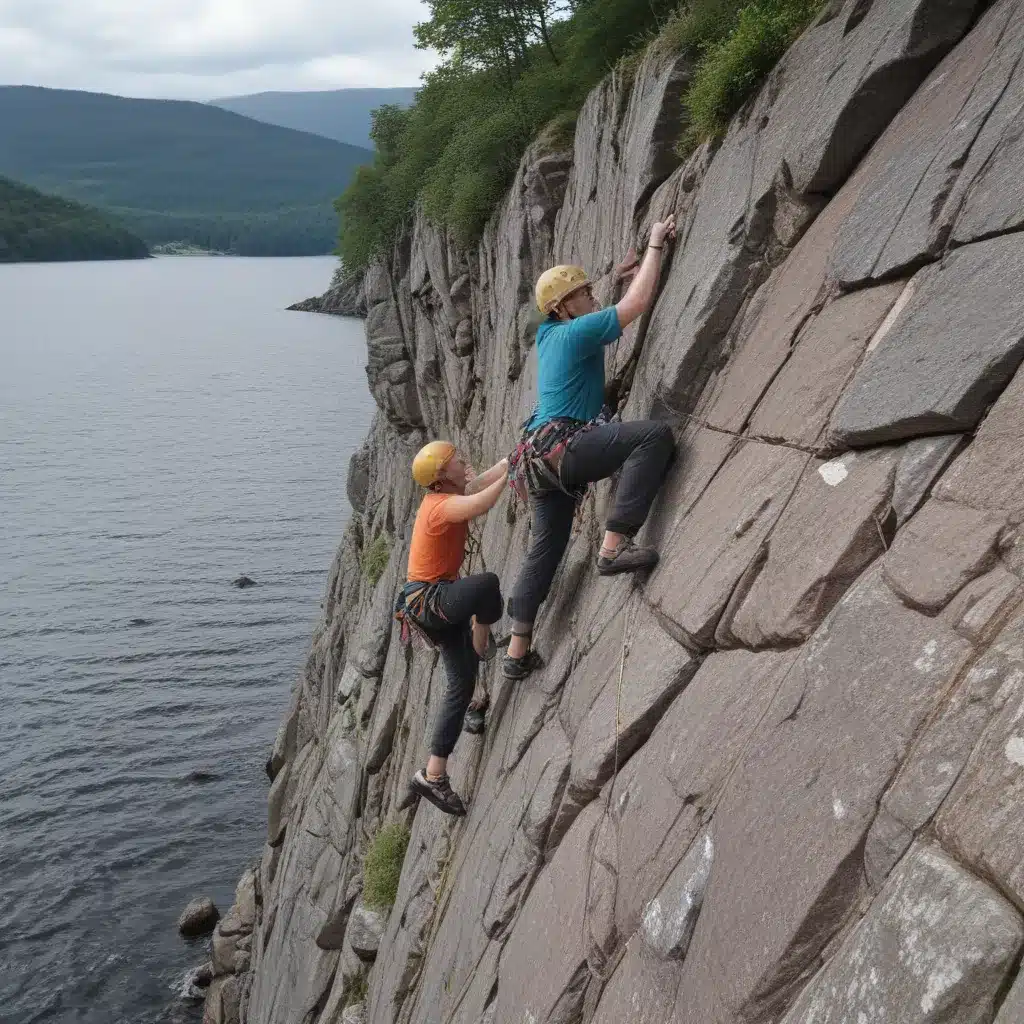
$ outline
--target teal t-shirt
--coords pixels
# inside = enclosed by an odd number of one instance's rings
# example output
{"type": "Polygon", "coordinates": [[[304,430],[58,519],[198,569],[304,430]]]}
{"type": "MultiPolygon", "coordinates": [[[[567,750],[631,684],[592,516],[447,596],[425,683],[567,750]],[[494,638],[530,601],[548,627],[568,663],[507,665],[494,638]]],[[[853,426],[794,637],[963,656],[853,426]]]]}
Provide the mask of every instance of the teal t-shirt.
{"type": "Polygon", "coordinates": [[[615,307],[611,307],[567,321],[550,318],[544,321],[537,330],[536,339],[538,366],[538,401],[527,427],[534,429],[553,419],[565,417],[585,421],[591,420],[600,413],[604,400],[604,347],[618,340],[622,332],[615,307]]]}

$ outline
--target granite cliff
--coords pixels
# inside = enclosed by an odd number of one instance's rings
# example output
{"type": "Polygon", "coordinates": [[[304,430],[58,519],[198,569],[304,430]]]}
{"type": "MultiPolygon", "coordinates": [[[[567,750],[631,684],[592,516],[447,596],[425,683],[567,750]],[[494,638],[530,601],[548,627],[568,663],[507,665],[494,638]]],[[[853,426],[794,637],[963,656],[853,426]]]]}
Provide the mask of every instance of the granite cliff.
{"type": "MultiPolygon", "coordinates": [[[[206,1019],[264,1024],[620,1024],[1021,1023],[1024,1012],[1024,573],[1024,61],[1024,6],[1015,0],[833,0],[715,147],[676,157],[687,64],[654,48],[631,74],[613,73],[587,100],[570,152],[531,151],[477,249],[462,253],[425,220],[363,278],[369,383],[380,410],[347,478],[354,514],[331,570],[322,619],[272,756],[267,845],[214,939],[216,969],[206,1019]],[[405,782],[424,754],[424,733],[445,681],[432,652],[399,644],[390,620],[417,497],[408,470],[425,438],[451,436],[483,465],[507,453],[533,399],[531,283],[551,262],[586,264],[612,299],[612,266],[670,209],[682,226],[653,310],[607,354],[624,418],[656,416],[672,423],[682,452],[646,531],[664,559],[648,580],[598,579],[591,564],[608,488],[591,493],[536,636],[547,667],[524,684],[507,685],[493,667],[482,679],[493,701],[484,737],[463,736],[451,765],[455,787],[472,801],[463,821],[408,804],[405,782]],[[385,916],[362,907],[362,858],[375,831],[398,819],[412,828],[396,904],[385,916]],[[361,569],[363,551],[385,534],[391,558],[375,586],[361,569]]],[[[471,563],[511,581],[527,540],[527,512],[505,499],[477,530],[471,563]]]]}

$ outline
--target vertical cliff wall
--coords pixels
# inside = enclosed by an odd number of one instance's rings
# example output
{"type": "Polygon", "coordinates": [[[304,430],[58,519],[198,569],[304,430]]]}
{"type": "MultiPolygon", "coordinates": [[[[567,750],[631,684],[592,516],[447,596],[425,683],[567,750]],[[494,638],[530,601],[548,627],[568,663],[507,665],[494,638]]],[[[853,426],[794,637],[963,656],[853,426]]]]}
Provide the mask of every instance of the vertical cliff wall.
{"type": "MultiPolygon", "coordinates": [[[[1024,6],[1014,0],[835,0],[787,55],[717,148],[702,147],[681,166],[674,154],[688,65],[652,51],[632,77],[612,75],[587,100],[571,152],[531,151],[477,250],[461,253],[422,219],[388,260],[364,276],[369,381],[380,411],[348,474],[355,515],[332,567],[322,621],[273,755],[267,845],[214,944],[219,966],[206,1017],[262,1024],[427,1024],[769,1024],[1024,1021],[1024,978],[1016,981],[1024,940],[1024,394],[1024,66],[1024,6]],[[424,735],[444,687],[443,670],[430,651],[402,647],[391,628],[391,603],[403,573],[415,500],[408,464],[427,437],[452,437],[483,466],[508,452],[534,396],[532,281],[551,262],[584,263],[613,299],[612,265],[670,209],[681,226],[655,308],[607,354],[625,418],[663,417],[675,428],[681,454],[646,530],[663,559],[649,579],[597,579],[592,563],[608,487],[592,492],[536,634],[547,667],[523,684],[508,685],[492,666],[482,680],[492,699],[485,737],[462,736],[450,770],[471,811],[462,821],[408,803],[405,782],[425,756],[424,735]],[[362,858],[375,831],[396,819],[412,829],[396,905],[381,921],[361,906],[362,858]],[[374,587],[360,568],[361,552],[384,533],[391,559],[374,587]]],[[[491,569],[510,585],[526,545],[528,513],[504,500],[476,531],[471,570],[491,569]]]]}

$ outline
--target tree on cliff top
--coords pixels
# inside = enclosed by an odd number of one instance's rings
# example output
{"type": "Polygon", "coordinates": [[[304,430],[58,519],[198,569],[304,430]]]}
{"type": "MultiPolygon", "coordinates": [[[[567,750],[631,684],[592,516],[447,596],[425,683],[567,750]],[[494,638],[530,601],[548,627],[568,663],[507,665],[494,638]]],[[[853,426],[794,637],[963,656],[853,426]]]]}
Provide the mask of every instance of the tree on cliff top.
{"type": "Polygon", "coordinates": [[[559,62],[551,37],[551,25],[572,12],[579,4],[573,0],[514,0],[510,3],[499,0],[428,0],[432,18],[415,26],[416,46],[421,49],[435,48],[449,63],[475,70],[500,70],[510,87],[529,62],[531,48],[539,43],[543,44],[552,60],[559,62]]]}
{"type": "Polygon", "coordinates": [[[576,117],[590,91],[614,68],[625,78],[636,70],[636,55],[656,37],[662,50],[685,54],[695,63],[692,85],[684,99],[690,117],[681,152],[723,131],[738,108],[756,92],[768,71],[821,7],[820,0],[586,0],[427,0],[431,18],[415,27],[417,46],[438,48],[445,60],[427,76],[412,108],[382,107],[374,113],[372,134],[376,145],[374,164],[362,167],[335,206],[341,220],[339,251],[346,267],[356,272],[393,247],[419,205],[429,220],[446,228],[457,245],[474,243],[510,186],[526,147],[541,134],[550,147],[569,147],[576,117]]]}
{"type": "MultiPolygon", "coordinates": [[[[587,94],[624,54],[642,44],[642,33],[653,30],[672,12],[679,0],[428,0],[431,18],[415,28],[417,45],[439,48],[445,61],[425,77],[415,105],[405,111],[386,106],[375,111],[372,132],[376,147],[374,164],[361,168],[336,205],[341,221],[339,248],[344,264],[355,271],[389,249],[408,222],[419,201],[432,221],[447,226],[461,245],[473,242],[511,182],[526,146],[549,123],[570,129],[587,94]]],[[[552,141],[565,145],[569,138],[564,131],[552,141]]]]}

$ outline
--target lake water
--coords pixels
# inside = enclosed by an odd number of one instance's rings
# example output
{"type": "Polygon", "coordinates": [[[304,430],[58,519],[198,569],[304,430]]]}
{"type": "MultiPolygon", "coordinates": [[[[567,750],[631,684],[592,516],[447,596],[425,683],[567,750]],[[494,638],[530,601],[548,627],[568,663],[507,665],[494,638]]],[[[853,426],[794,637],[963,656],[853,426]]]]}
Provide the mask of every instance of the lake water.
{"type": "Polygon", "coordinates": [[[0,266],[0,1020],[6,1023],[197,1021],[199,1014],[176,995],[188,968],[206,959],[204,940],[190,945],[176,935],[176,918],[190,896],[209,893],[225,912],[240,872],[260,854],[265,831],[266,759],[316,623],[330,562],[349,513],[343,489],[347,464],[372,418],[361,321],[286,312],[284,306],[327,287],[333,259],[266,260],[173,258],[131,263],[0,266]],[[231,582],[244,572],[259,584],[240,591],[231,582]]]}

